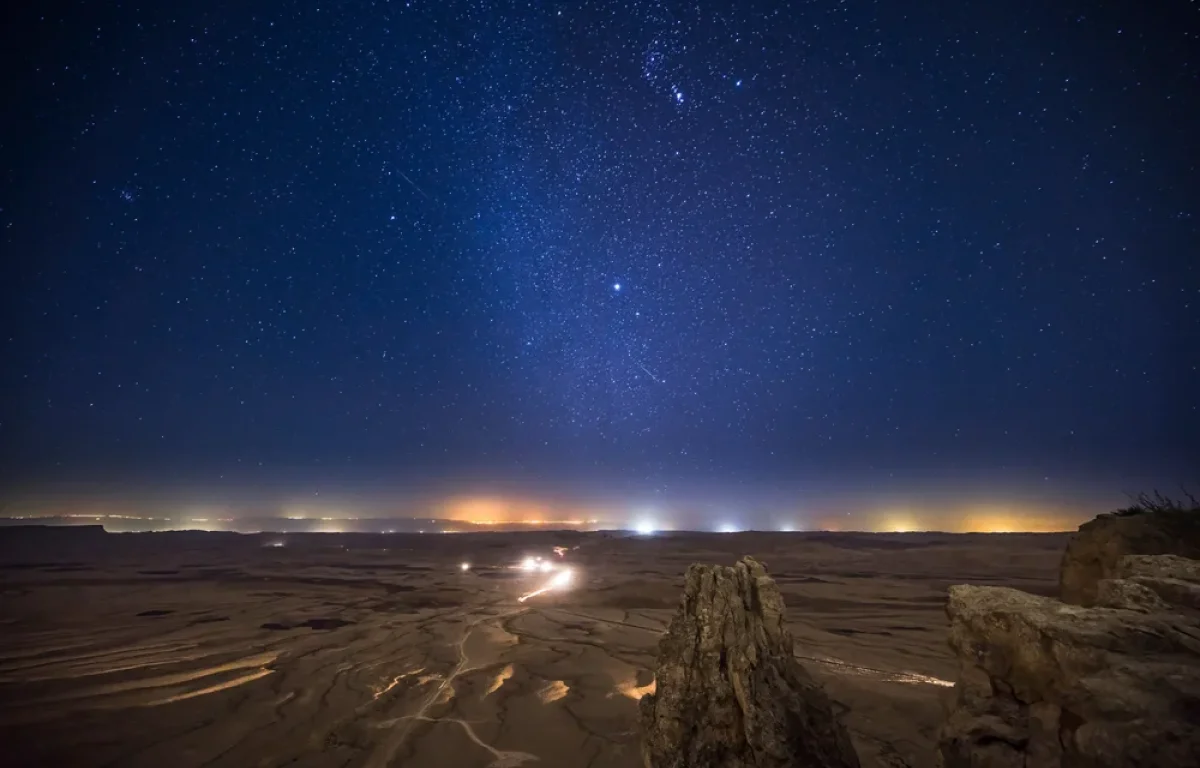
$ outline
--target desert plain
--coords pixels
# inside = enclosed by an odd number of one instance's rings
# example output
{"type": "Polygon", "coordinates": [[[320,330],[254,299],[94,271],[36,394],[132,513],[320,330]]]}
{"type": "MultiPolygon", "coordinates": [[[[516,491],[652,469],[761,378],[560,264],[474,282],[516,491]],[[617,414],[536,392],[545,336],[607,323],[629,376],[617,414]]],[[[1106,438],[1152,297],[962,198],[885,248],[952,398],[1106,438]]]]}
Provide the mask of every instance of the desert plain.
{"type": "Polygon", "coordinates": [[[5,766],[254,767],[493,768],[636,768],[640,765],[637,700],[652,688],[657,643],[676,608],[687,566],[694,562],[728,564],[748,554],[764,562],[785,597],[796,656],[824,685],[849,730],[864,766],[929,766],[957,665],[946,643],[945,590],[956,583],[1014,587],[1035,594],[1055,594],[1065,534],[663,533],[650,536],[603,532],[249,535],[194,532],[111,534],[92,529],[0,531],[0,742],[5,766]]]}

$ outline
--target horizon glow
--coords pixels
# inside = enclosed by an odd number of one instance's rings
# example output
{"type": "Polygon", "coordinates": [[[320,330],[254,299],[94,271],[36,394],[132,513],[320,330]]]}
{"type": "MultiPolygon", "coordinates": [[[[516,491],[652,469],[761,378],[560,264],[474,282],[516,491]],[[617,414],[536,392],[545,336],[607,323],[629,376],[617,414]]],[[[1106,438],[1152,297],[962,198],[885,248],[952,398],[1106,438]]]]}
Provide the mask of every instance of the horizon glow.
{"type": "Polygon", "coordinates": [[[719,516],[722,509],[732,506],[729,501],[696,502],[663,500],[650,513],[639,503],[626,504],[616,500],[578,500],[511,494],[494,494],[405,501],[355,500],[346,496],[306,504],[257,502],[249,509],[230,502],[174,503],[169,500],[126,503],[111,498],[98,501],[55,500],[51,503],[31,501],[8,503],[10,521],[105,525],[109,531],[172,530],[315,532],[341,533],[398,531],[465,532],[476,530],[627,530],[643,536],[666,530],[732,532],[742,530],[822,530],[896,532],[937,530],[951,532],[1036,532],[1073,530],[1083,521],[1121,506],[1121,501],[1067,506],[1054,498],[1001,501],[950,500],[887,502],[844,498],[823,502],[808,497],[801,502],[744,503],[737,519],[719,516]]]}

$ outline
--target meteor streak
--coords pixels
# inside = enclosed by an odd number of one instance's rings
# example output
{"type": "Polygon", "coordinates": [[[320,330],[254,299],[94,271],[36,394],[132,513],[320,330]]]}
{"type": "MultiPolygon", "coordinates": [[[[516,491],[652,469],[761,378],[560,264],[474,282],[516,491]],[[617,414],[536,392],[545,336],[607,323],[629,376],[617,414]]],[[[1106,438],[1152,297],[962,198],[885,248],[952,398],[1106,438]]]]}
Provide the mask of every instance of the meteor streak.
{"type": "Polygon", "coordinates": [[[656,383],[660,384],[663,383],[663,380],[659,379],[647,366],[640,361],[635,360],[636,364],[656,383]]]}
{"type": "Polygon", "coordinates": [[[397,173],[411,186],[426,199],[432,202],[434,199],[418,186],[405,174],[397,169],[397,173]]]}

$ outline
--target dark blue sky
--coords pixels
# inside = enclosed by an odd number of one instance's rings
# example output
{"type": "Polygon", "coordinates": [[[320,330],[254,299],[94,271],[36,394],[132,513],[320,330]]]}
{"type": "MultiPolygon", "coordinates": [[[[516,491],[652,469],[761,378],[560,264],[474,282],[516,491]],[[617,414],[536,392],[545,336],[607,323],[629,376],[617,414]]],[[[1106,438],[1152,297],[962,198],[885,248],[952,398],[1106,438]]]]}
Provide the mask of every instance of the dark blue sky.
{"type": "Polygon", "coordinates": [[[1194,481],[1200,453],[1200,209],[1196,184],[1200,125],[1200,16],[1194,3],[892,2],[411,2],[34,3],[5,25],[8,87],[2,173],[4,350],[0,440],[10,490],[83,482],[259,488],[485,482],[679,494],[694,489],[896,484],[929,489],[968,475],[996,492],[1046,482],[1069,488],[1140,490],[1136,483],[1194,481]]]}

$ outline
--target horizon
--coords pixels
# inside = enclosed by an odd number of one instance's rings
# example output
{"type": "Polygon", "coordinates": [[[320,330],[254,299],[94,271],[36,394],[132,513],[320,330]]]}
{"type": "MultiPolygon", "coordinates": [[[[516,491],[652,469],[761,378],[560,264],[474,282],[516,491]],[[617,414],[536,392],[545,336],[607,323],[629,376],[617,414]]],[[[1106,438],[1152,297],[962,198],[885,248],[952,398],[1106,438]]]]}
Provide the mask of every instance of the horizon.
{"type": "MultiPolygon", "coordinates": [[[[48,483],[23,492],[11,488],[0,496],[0,516],[31,519],[51,517],[158,521],[178,529],[213,529],[232,529],[242,520],[275,519],[295,521],[412,520],[431,518],[475,525],[537,525],[539,521],[566,521],[573,528],[595,528],[599,522],[614,530],[816,530],[882,532],[941,531],[957,533],[1069,531],[1099,514],[1130,506],[1138,493],[1159,490],[1172,497],[1193,487],[1160,475],[1109,473],[1102,483],[1079,474],[1055,476],[1011,471],[1004,473],[966,472],[948,473],[939,479],[897,477],[893,471],[843,480],[742,483],[693,482],[645,486],[611,484],[582,491],[579,482],[535,483],[432,480],[397,484],[361,474],[339,481],[311,476],[297,488],[275,478],[255,486],[224,475],[206,481],[148,483],[113,477],[104,480],[48,483]]],[[[331,533],[348,527],[329,525],[331,533]]]]}
{"type": "MultiPolygon", "coordinates": [[[[319,518],[304,519],[270,516],[217,519],[160,518],[110,514],[73,514],[19,517],[0,517],[0,532],[12,528],[44,527],[55,528],[101,528],[108,534],[170,533],[215,533],[255,536],[265,535],[282,537],[271,546],[285,546],[288,536],[426,536],[487,534],[620,533],[641,538],[688,534],[727,536],[742,534],[857,534],[877,536],[897,536],[931,534],[957,535],[1047,535],[1072,533],[1077,529],[1072,526],[1058,527],[1056,523],[1018,528],[1003,527],[1015,519],[977,527],[959,520],[960,529],[941,527],[908,527],[908,521],[898,527],[806,527],[802,524],[782,523],[776,527],[733,527],[725,524],[708,527],[650,527],[658,521],[636,520],[626,527],[613,521],[591,520],[484,522],[422,518],[319,518]],[[249,527],[254,523],[280,522],[281,527],[249,527]],[[406,527],[394,525],[401,523],[412,524],[406,527]]],[[[1020,524],[1029,524],[1028,518],[1020,518],[1020,524]]]]}
{"type": "Polygon", "coordinates": [[[930,531],[961,532],[1042,532],[1071,530],[1096,515],[1130,505],[1131,499],[1108,498],[1106,502],[1027,497],[1017,501],[979,500],[960,494],[934,501],[872,501],[861,495],[808,501],[772,499],[751,503],[715,500],[679,502],[659,500],[617,501],[596,499],[582,500],[491,494],[461,494],[442,497],[423,496],[404,499],[376,498],[366,502],[312,497],[303,501],[260,498],[249,504],[209,501],[204,503],[172,501],[167,498],[94,501],[61,498],[16,500],[5,505],[0,514],[5,519],[36,521],[42,519],[97,521],[125,530],[247,530],[245,526],[275,520],[298,531],[318,532],[385,531],[387,521],[448,524],[457,531],[523,527],[531,529],[624,530],[648,532],[687,531],[739,532],[747,530],[905,532],[930,531]]]}

